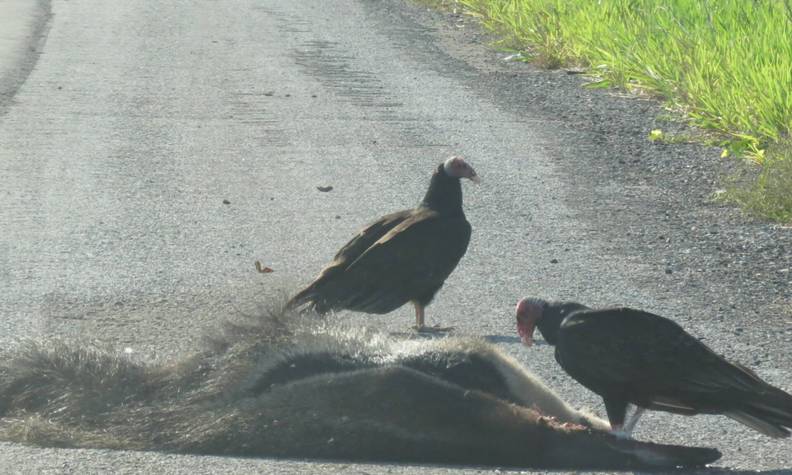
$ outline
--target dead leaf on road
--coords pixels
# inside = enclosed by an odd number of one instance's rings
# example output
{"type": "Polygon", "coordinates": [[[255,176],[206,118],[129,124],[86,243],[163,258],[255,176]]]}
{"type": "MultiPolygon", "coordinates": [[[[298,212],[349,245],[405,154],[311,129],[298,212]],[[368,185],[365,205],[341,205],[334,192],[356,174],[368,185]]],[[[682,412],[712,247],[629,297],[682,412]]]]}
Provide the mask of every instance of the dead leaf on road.
{"type": "Polygon", "coordinates": [[[256,270],[260,273],[271,273],[275,271],[271,268],[262,266],[261,262],[257,260],[256,259],[255,264],[256,270]]]}

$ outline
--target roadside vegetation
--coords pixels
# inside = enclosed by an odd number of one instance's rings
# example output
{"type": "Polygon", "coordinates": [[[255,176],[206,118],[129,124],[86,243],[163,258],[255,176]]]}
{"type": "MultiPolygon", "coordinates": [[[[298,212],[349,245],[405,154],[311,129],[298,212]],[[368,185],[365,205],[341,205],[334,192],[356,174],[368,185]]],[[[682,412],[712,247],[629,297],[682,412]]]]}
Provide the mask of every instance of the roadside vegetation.
{"type": "Polygon", "coordinates": [[[499,46],[546,68],[570,67],[583,68],[593,77],[590,87],[617,87],[661,98],[673,111],[689,118],[694,125],[709,131],[702,140],[723,147],[722,157],[743,157],[755,165],[746,173],[731,180],[721,198],[740,204],[746,211],[781,222],[792,222],[792,37],[792,0],[591,0],[423,0],[436,6],[459,9],[480,19],[485,26],[500,37],[499,46]]]}

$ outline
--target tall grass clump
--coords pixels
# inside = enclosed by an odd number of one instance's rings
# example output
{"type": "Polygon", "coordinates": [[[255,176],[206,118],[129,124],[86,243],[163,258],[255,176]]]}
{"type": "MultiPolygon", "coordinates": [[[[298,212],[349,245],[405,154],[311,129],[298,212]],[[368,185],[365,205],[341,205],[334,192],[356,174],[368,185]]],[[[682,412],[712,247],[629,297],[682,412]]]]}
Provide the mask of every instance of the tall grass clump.
{"type": "MultiPolygon", "coordinates": [[[[791,153],[765,154],[788,144],[792,129],[792,0],[458,0],[472,14],[479,17],[487,27],[503,36],[502,46],[522,51],[544,66],[576,65],[589,68],[598,78],[597,85],[639,89],[668,101],[669,105],[690,117],[695,125],[720,132],[730,152],[747,156],[761,166],[772,159],[776,170],[792,168],[778,165],[778,161],[792,160],[791,153]]],[[[753,187],[753,193],[767,193],[767,187],[753,187]]],[[[792,190],[772,190],[771,194],[792,194],[792,190]]]]}

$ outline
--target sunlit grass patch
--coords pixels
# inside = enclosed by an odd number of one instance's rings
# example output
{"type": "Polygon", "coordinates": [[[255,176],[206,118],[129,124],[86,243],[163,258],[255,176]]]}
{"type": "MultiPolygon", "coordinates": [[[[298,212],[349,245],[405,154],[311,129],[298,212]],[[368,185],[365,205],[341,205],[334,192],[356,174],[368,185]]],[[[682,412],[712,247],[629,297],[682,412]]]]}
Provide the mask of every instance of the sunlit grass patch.
{"type": "Polygon", "coordinates": [[[756,177],[751,169],[732,177],[722,198],[739,204],[752,213],[784,223],[792,223],[792,143],[788,142],[776,145],[776,150],[771,149],[756,177]]]}
{"type": "MultiPolygon", "coordinates": [[[[519,51],[543,66],[552,68],[568,65],[587,67],[594,78],[593,87],[618,87],[650,94],[665,100],[671,108],[691,118],[694,125],[716,131],[724,136],[726,154],[734,156],[748,155],[761,165],[775,167],[774,176],[789,172],[783,162],[792,158],[783,151],[792,130],[792,0],[666,0],[459,0],[471,14],[480,18],[484,25],[501,35],[503,47],[519,51]],[[774,150],[775,156],[762,154],[774,150]]],[[[775,177],[761,186],[766,191],[777,184],[775,177]]],[[[788,188],[770,193],[779,196],[792,193],[788,188]]],[[[777,220],[779,213],[764,214],[777,220]]]]}

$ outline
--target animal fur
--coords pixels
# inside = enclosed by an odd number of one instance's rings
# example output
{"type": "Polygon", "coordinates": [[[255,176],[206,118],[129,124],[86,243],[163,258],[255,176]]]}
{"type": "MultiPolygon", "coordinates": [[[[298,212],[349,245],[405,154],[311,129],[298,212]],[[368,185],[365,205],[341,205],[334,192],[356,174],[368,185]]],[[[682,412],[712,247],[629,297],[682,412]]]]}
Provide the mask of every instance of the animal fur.
{"type": "Polygon", "coordinates": [[[124,355],[74,342],[54,341],[28,342],[6,350],[0,363],[0,439],[43,446],[151,450],[201,454],[516,466],[549,468],[628,469],[705,465],[720,457],[718,450],[670,446],[618,439],[598,429],[607,428],[606,422],[571,408],[521,366],[493,346],[475,339],[408,341],[273,310],[258,318],[228,324],[220,337],[211,340],[205,352],[172,364],[145,364],[124,355]]]}

